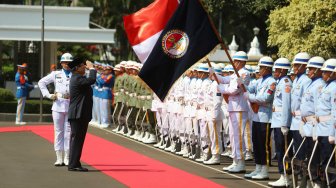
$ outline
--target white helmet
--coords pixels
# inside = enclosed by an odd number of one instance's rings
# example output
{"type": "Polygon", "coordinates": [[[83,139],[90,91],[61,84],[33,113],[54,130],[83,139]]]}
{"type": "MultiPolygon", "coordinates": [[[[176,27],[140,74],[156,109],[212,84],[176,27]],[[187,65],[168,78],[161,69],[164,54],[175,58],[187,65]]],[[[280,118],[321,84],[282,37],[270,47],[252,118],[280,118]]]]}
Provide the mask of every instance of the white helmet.
{"type": "Polygon", "coordinates": [[[73,60],[73,56],[69,53],[64,53],[61,57],[60,62],[72,62],[73,60]]]}
{"type": "Polygon", "coordinates": [[[125,65],[126,70],[127,69],[130,69],[134,64],[134,62],[132,61],[127,61],[125,65]]]}
{"type": "Polygon", "coordinates": [[[247,70],[251,73],[252,73],[252,69],[251,65],[245,65],[246,70],[247,70]]]}
{"type": "Polygon", "coordinates": [[[118,64],[120,64],[120,67],[126,68],[125,67],[127,63],[127,61],[122,61],[118,64]]]}
{"type": "Polygon", "coordinates": [[[324,58],[317,56],[313,57],[308,61],[308,63],[307,68],[311,67],[316,68],[320,68],[318,69],[322,68],[324,62],[325,62],[324,58]]]}
{"type": "Polygon", "coordinates": [[[221,73],[222,71],[222,67],[220,65],[216,64],[215,64],[211,66],[213,67],[213,68],[216,73],[221,73]]]}
{"type": "Polygon", "coordinates": [[[280,58],[278,59],[274,62],[273,70],[274,69],[278,68],[282,69],[286,69],[289,70],[291,67],[290,61],[286,58],[280,58]]]}
{"type": "Polygon", "coordinates": [[[119,64],[117,64],[114,68],[115,71],[120,71],[121,69],[120,70],[121,65],[119,64]]]}
{"type": "Polygon", "coordinates": [[[225,68],[225,64],[223,63],[219,63],[216,65],[219,65],[223,70],[225,68]]]}
{"type": "Polygon", "coordinates": [[[239,51],[235,53],[233,57],[233,60],[247,61],[248,59],[246,52],[242,51],[239,51]]]}
{"type": "Polygon", "coordinates": [[[232,65],[231,64],[226,66],[227,72],[234,72],[234,69],[232,65]]]}
{"type": "Polygon", "coordinates": [[[331,58],[331,59],[326,60],[323,65],[321,69],[323,71],[329,71],[336,72],[336,60],[335,58],[331,58]]]}
{"type": "Polygon", "coordinates": [[[259,60],[258,67],[261,66],[269,67],[273,67],[274,63],[273,59],[272,58],[268,56],[265,56],[263,57],[259,60]]]}
{"type": "Polygon", "coordinates": [[[199,65],[197,71],[202,72],[209,72],[209,67],[207,63],[203,63],[199,65]]]}
{"type": "Polygon", "coordinates": [[[310,55],[309,54],[305,52],[301,52],[301,53],[296,54],[292,63],[295,64],[307,64],[310,58],[310,55]]]}

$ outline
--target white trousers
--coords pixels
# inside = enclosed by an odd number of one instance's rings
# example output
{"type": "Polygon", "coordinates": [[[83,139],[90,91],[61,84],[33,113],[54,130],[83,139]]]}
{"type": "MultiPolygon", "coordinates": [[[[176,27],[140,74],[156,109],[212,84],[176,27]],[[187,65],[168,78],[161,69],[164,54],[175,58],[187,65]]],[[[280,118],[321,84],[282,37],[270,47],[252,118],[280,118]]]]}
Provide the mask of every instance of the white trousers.
{"type": "Polygon", "coordinates": [[[66,112],[60,112],[52,111],[53,120],[54,124],[54,147],[55,151],[65,151],[69,150],[70,140],[70,135],[71,129],[70,124],[68,121],[68,113],[66,112]]]}
{"type": "Polygon", "coordinates": [[[246,147],[246,150],[243,151],[248,151],[252,152],[253,151],[252,140],[252,120],[248,119],[246,122],[246,125],[244,133],[244,143],[246,147]]]}
{"type": "Polygon", "coordinates": [[[207,121],[203,119],[201,119],[199,120],[200,132],[201,143],[200,145],[202,149],[203,147],[203,152],[206,153],[208,153],[210,148],[209,149],[210,145],[210,142],[209,129],[207,121]]]}
{"type": "Polygon", "coordinates": [[[248,113],[246,112],[229,112],[229,118],[230,124],[229,122],[230,128],[229,126],[230,138],[230,144],[231,144],[233,159],[238,160],[244,159],[244,152],[246,149],[244,141],[244,137],[243,137],[247,120],[248,120],[248,113]]]}
{"type": "Polygon", "coordinates": [[[189,139],[193,133],[193,119],[190,117],[184,117],[184,121],[183,123],[185,127],[185,133],[187,137],[187,138],[184,139],[191,141],[189,139]]]}
{"type": "Polygon", "coordinates": [[[99,98],[94,96],[93,97],[93,101],[92,116],[92,122],[94,122],[98,124],[100,124],[101,123],[99,111],[100,107],[98,106],[100,106],[99,103],[99,98]]]}
{"type": "Polygon", "coordinates": [[[109,99],[105,99],[99,98],[99,110],[98,112],[100,116],[100,124],[104,127],[108,127],[110,125],[111,121],[111,100],[109,99]]]}
{"type": "Polygon", "coordinates": [[[223,150],[222,143],[221,132],[220,132],[222,125],[222,120],[214,120],[212,121],[208,121],[209,132],[210,140],[211,144],[210,142],[211,153],[214,155],[215,154],[221,154],[223,150]]]}
{"type": "Polygon", "coordinates": [[[17,99],[18,101],[16,115],[16,122],[22,122],[24,110],[26,101],[26,97],[22,97],[17,99]]]}

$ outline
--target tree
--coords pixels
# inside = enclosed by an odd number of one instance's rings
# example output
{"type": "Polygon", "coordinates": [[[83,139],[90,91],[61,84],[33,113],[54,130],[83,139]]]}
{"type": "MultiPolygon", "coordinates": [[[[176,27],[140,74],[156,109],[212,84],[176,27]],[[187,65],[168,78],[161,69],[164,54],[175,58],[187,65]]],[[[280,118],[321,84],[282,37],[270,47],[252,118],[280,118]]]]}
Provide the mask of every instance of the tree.
{"type": "Polygon", "coordinates": [[[336,28],[336,0],[292,0],[289,6],[278,9],[271,12],[268,22],[269,22],[269,35],[268,44],[271,46],[276,46],[279,50],[278,55],[293,59],[293,56],[299,52],[307,52],[313,56],[321,56],[325,58],[336,57],[336,32],[335,34],[336,28]]]}
{"type": "Polygon", "coordinates": [[[236,35],[236,38],[241,50],[247,51],[250,43],[253,38],[252,28],[257,27],[261,30],[258,36],[261,47],[262,53],[267,54],[271,54],[275,53],[277,49],[268,48],[267,43],[268,34],[266,22],[270,13],[273,9],[287,5],[289,0],[203,0],[203,1],[215,23],[218,23],[222,13],[222,28],[216,27],[220,30],[222,30],[221,34],[224,40],[227,44],[231,42],[232,35],[236,35]]]}

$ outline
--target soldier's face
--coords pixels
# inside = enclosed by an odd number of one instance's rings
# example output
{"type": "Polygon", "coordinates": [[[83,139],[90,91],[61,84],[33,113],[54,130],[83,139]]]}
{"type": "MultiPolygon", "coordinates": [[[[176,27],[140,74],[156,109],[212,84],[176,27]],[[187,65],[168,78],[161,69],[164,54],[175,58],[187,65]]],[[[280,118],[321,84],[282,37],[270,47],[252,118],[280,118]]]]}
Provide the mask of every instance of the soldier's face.
{"type": "Polygon", "coordinates": [[[259,72],[260,76],[264,76],[271,73],[271,72],[268,67],[264,66],[260,66],[260,71],[259,72]]]}
{"type": "Polygon", "coordinates": [[[317,77],[321,77],[322,73],[322,71],[320,71],[320,69],[312,67],[307,68],[309,69],[308,73],[308,77],[312,79],[313,78],[317,77]]]}
{"type": "Polygon", "coordinates": [[[305,73],[306,69],[306,65],[302,64],[295,64],[294,63],[293,68],[295,74],[300,74],[305,73]]]}
{"type": "Polygon", "coordinates": [[[322,74],[322,79],[327,82],[333,80],[335,80],[336,74],[330,71],[323,71],[322,74]]]}
{"type": "Polygon", "coordinates": [[[260,73],[258,72],[255,73],[255,78],[258,79],[260,78],[260,73]]]}
{"type": "Polygon", "coordinates": [[[21,68],[18,68],[18,72],[21,74],[24,74],[25,70],[21,68]]]}
{"type": "Polygon", "coordinates": [[[68,66],[68,62],[61,62],[61,65],[64,70],[70,70],[70,68],[68,66]]]}
{"type": "Polygon", "coordinates": [[[222,72],[222,76],[228,76],[230,74],[227,72],[222,72]]]}
{"type": "Polygon", "coordinates": [[[283,69],[280,69],[276,68],[273,74],[273,76],[277,79],[281,76],[282,70],[283,69]]]}
{"type": "Polygon", "coordinates": [[[238,70],[243,69],[241,68],[245,67],[246,62],[245,61],[235,60],[234,59],[233,66],[238,70]]]}

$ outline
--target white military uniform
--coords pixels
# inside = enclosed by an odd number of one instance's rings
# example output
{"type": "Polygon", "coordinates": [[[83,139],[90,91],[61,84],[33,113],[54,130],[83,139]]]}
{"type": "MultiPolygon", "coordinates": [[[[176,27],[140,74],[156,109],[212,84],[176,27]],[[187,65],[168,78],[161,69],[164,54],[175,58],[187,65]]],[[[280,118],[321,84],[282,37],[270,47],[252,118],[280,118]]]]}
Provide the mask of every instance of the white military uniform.
{"type": "Polygon", "coordinates": [[[222,141],[220,130],[222,126],[222,123],[224,115],[222,110],[221,108],[223,99],[223,95],[222,94],[217,92],[217,85],[218,85],[216,81],[213,81],[208,89],[208,91],[205,100],[205,105],[207,113],[206,117],[207,117],[208,126],[210,135],[209,134],[211,143],[210,145],[211,151],[212,156],[216,155],[218,156],[222,153],[223,149],[221,141],[222,141]]]}
{"type": "Polygon", "coordinates": [[[50,94],[47,88],[47,84],[54,83],[55,87],[55,94],[57,98],[53,103],[52,109],[52,113],[54,124],[55,138],[54,147],[55,151],[65,151],[65,155],[68,155],[69,150],[70,138],[70,125],[68,121],[68,113],[70,98],[69,100],[70,94],[69,90],[70,78],[73,73],[66,74],[64,70],[53,71],[49,74],[41,79],[38,83],[40,89],[42,93],[43,97],[47,97],[50,98],[52,94],[50,94]]]}
{"type": "MultiPolygon", "coordinates": [[[[230,126],[229,128],[230,134],[230,141],[232,149],[232,155],[234,160],[232,166],[231,164],[228,168],[224,168],[224,170],[228,170],[233,172],[237,169],[241,170],[245,168],[244,159],[244,152],[246,149],[244,142],[244,137],[245,127],[249,119],[248,114],[249,107],[246,99],[244,98],[243,91],[238,84],[238,78],[236,74],[220,78],[220,82],[224,84],[223,94],[229,95],[229,101],[228,106],[230,126]]],[[[250,81],[250,75],[249,71],[243,68],[238,71],[238,73],[243,80],[244,85],[249,85],[250,81]]]]}

